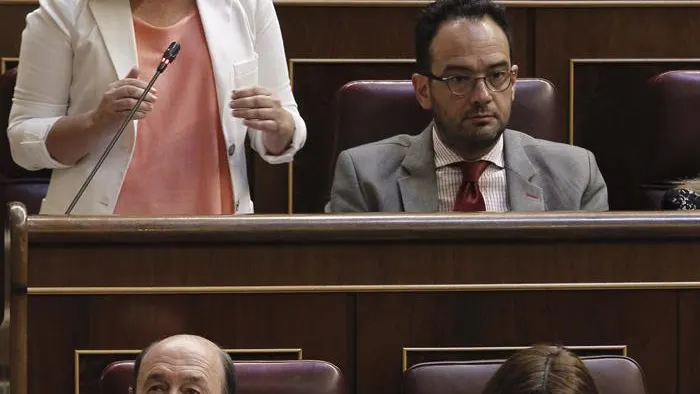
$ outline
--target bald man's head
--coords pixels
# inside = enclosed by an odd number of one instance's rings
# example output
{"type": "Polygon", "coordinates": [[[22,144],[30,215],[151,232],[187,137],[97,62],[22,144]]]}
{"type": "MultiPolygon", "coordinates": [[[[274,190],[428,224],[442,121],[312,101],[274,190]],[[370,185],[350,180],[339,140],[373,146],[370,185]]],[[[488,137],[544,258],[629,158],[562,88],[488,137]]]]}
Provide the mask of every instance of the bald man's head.
{"type": "Polygon", "coordinates": [[[175,335],[153,343],[147,347],[140,353],[135,361],[132,394],[144,394],[155,391],[169,391],[174,387],[180,392],[185,389],[193,389],[202,394],[235,394],[235,379],[234,366],[230,357],[217,345],[205,338],[193,335],[175,335]]]}

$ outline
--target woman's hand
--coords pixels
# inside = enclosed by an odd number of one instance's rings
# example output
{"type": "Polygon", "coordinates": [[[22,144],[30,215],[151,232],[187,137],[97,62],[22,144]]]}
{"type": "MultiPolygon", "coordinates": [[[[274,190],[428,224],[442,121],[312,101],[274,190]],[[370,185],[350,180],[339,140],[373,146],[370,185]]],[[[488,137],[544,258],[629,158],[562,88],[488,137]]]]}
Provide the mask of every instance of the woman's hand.
{"type": "MultiPolygon", "coordinates": [[[[101,130],[108,130],[119,126],[124,120],[136,103],[147,87],[147,83],[138,79],[139,72],[137,68],[133,68],[124,79],[109,84],[103,96],[97,109],[93,112],[92,117],[95,127],[101,130]]],[[[152,110],[157,98],[157,91],[153,88],[146,96],[139,106],[134,116],[134,119],[143,119],[152,110]]]]}
{"type": "Polygon", "coordinates": [[[232,91],[230,106],[234,117],[242,119],[247,127],[261,131],[263,135],[263,143],[268,153],[272,155],[278,155],[285,151],[291,143],[295,128],[294,120],[291,114],[281,106],[280,100],[274,97],[271,91],[263,87],[255,86],[248,88],[232,91]]]}
{"type": "MultiPolygon", "coordinates": [[[[148,84],[138,79],[138,70],[134,67],[124,79],[109,84],[101,99],[97,109],[82,114],[62,117],[54,124],[46,139],[46,147],[52,158],[64,165],[73,165],[94,149],[95,145],[104,138],[104,134],[116,131],[145,90],[148,84]]],[[[134,119],[142,119],[151,111],[156,100],[156,93],[152,90],[140,105],[135,115],[134,119]]]]}

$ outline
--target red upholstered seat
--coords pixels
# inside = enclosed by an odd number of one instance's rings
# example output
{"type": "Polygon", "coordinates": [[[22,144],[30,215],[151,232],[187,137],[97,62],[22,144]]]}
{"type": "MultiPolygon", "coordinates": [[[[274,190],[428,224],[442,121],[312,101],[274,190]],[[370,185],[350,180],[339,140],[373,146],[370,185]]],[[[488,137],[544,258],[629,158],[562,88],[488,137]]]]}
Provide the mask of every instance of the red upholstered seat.
{"type": "MultiPolygon", "coordinates": [[[[403,394],[481,394],[491,376],[499,368],[503,360],[494,361],[435,362],[422,363],[412,366],[404,373],[403,386],[403,394]]],[[[618,356],[596,356],[592,357],[581,357],[584,363],[590,371],[600,394],[646,394],[645,382],[641,368],[632,358],[618,356]]]]}
{"type": "MultiPolygon", "coordinates": [[[[235,362],[236,382],[236,394],[345,394],[344,378],[340,370],[334,365],[325,361],[307,360],[292,360],[288,361],[253,361],[235,362]]],[[[101,381],[102,394],[128,394],[128,389],[132,385],[134,362],[129,360],[115,362],[107,366],[102,372],[101,381]]]]}

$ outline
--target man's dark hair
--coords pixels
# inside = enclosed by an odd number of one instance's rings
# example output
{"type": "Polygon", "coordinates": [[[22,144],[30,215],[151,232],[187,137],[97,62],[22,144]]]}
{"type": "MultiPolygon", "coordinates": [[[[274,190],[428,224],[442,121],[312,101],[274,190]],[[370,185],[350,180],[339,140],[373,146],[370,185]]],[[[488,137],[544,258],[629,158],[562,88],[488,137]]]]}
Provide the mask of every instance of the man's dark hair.
{"type": "Polygon", "coordinates": [[[462,18],[476,20],[480,20],[487,16],[494,20],[497,25],[503,30],[508,40],[509,54],[512,60],[512,32],[506,17],[505,7],[490,0],[438,0],[423,8],[415,28],[415,48],[418,73],[430,73],[431,67],[431,55],[430,50],[432,42],[437,32],[444,22],[462,18]]]}
{"type": "MultiPolygon", "coordinates": [[[[235,370],[234,363],[229,355],[219,346],[221,362],[223,366],[225,378],[223,394],[235,394],[236,388],[235,370]]],[[[136,393],[137,387],[137,381],[141,365],[142,362],[149,350],[160,341],[157,341],[150,344],[138,354],[134,362],[134,370],[132,388],[134,394],[136,393]]]]}

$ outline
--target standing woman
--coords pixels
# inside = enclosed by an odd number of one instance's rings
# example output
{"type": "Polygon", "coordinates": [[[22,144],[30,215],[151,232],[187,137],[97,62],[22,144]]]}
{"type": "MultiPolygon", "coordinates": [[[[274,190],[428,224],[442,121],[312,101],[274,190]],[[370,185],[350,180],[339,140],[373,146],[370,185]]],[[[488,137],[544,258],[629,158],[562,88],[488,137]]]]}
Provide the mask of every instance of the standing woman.
{"type": "Polygon", "coordinates": [[[14,161],[28,170],[54,169],[40,213],[63,214],[124,119],[146,86],[171,41],[178,41],[182,48],[175,62],[162,74],[136,113],[137,121],[131,122],[74,209],[72,213],[100,215],[210,215],[254,212],[247,177],[244,143],[248,133],[253,149],[271,164],[289,162],[306,140],[306,127],[292,95],[281,33],[272,0],[40,0],[39,8],[28,15],[21,45],[18,76],[8,131],[14,161]]]}

